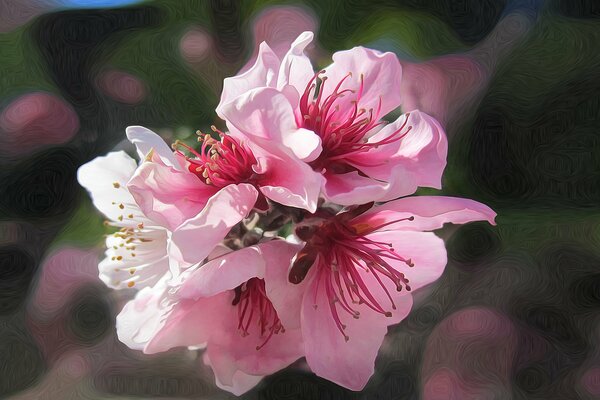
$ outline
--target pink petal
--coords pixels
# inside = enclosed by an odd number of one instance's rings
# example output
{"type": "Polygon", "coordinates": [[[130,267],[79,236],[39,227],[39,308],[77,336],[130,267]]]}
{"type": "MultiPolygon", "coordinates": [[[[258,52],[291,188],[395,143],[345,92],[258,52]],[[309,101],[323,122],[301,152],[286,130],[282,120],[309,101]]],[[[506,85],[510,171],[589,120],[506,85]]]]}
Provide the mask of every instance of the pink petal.
{"type": "MultiPolygon", "coordinates": [[[[225,384],[230,382],[234,372],[238,370],[247,374],[264,376],[274,373],[292,363],[303,356],[304,348],[300,329],[292,329],[272,335],[270,339],[266,342],[266,334],[261,337],[258,325],[255,321],[251,326],[247,336],[242,336],[237,328],[238,318],[227,318],[223,323],[222,330],[217,332],[210,338],[207,348],[207,355],[218,379],[225,384]]],[[[237,307],[230,305],[229,307],[234,311],[234,315],[237,316],[237,307]]]]}
{"type": "Polygon", "coordinates": [[[279,203],[287,206],[305,209],[313,213],[316,209],[323,182],[323,177],[312,169],[309,165],[299,160],[292,155],[288,155],[284,152],[280,152],[280,154],[263,152],[264,156],[257,155],[261,170],[266,174],[259,182],[260,189],[263,194],[270,199],[279,203]]]}
{"type": "Polygon", "coordinates": [[[311,63],[309,59],[304,53],[305,48],[313,41],[314,33],[306,31],[299,35],[295,41],[291,44],[290,49],[283,58],[281,64],[278,77],[277,88],[281,90],[284,86],[289,85],[294,86],[299,93],[303,93],[308,83],[314,75],[314,71],[311,63]]]}
{"type": "Polygon", "coordinates": [[[221,118],[226,119],[223,112],[224,106],[252,89],[263,87],[274,87],[276,84],[278,71],[280,67],[280,61],[277,56],[265,42],[260,44],[259,53],[255,63],[249,70],[236,76],[224,79],[223,90],[220,102],[216,109],[217,113],[221,118]]]}
{"type": "Polygon", "coordinates": [[[152,131],[142,126],[129,126],[126,130],[126,134],[129,141],[135,145],[139,156],[142,161],[153,151],[153,153],[158,155],[164,164],[180,170],[180,164],[172,150],[164,141],[161,137],[152,131]]]}
{"type": "Polygon", "coordinates": [[[231,393],[237,396],[240,396],[257,385],[262,380],[263,376],[253,375],[247,374],[237,369],[232,361],[226,359],[221,353],[218,352],[214,362],[209,356],[208,350],[204,355],[204,362],[211,367],[215,375],[215,380],[218,387],[231,393]]]}
{"type": "MultiPolygon", "coordinates": [[[[447,148],[447,140],[443,129],[436,120],[424,113],[414,111],[400,117],[394,122],[386,126],[369,139],[369,143],[377,143],[400,135],[396,132],[404,126],[400,132],[406,132],[410,126],[410,131],[399,140],[375,148],[370,151],[353,157],[349,162],[356,161],[359,169],[368,176],[390,182],[407,180],[407,174],[416,186],[441,188],[441,177],[446,164],[447,148]],[[398,166],[402,166],[404,170],[402,174],[394,173],[393,169],[398,166]],[[364,167],[365,164],[376,165],[372,167],[364,167]]],[[[414,193],[414,191],[390,190],[384,198],[388,200],[414,193]]]]}
{"type": "Polygon", "coordinates": [[[326,181],[323,190],[323,194],[327,200],[342,205],[349,205],[362,204],[377,200],[385,195],[386,191],[389,190],[389,186],[386,182],[382,182],[360,175],[354,171],[342,174],[326,173],[324,176],[326,181]]]}
{"type": "Polygon", "coordinates": [[[262,147],[268,150],[287,147],[299,158],[305,160],[314,160],[321,151],[321,140],[314,132],[298,128],[295,118],[294,110],[287,97],[278,90],[271,88],[261,88],[247,92],[226,105],[222,109],[223,118],[232,126],[238,130],[250,140],[255,142],[262,147]]]}
{"type": "Polygon", "coordinates": [[[142,163],[128,184],[128,188],[144,213],[149,217],[172,231],[184,221],[198,214],[210,197],[216,193],[218,189],[213,186],[207,185],[194,174],[183,170],[176,169],[171,166],[165,165],[157,157],[156,161],[147,161],[142,163]]]}
{"type": "Polygon", "coordinates": [[[136,162],[123,151],[109,153],[105,156],[99,157],[83,165],[78,169],[77,178],[79,183],[90,192],[94,206],[112,221],[117,221],[119,217],[123,215],[123,210],[118,206],[121,204],[135,205],[135,201],[125,186],[133,174],[136,168],[136,162]]]}
{"type": "MultiPolygon", "coordinates": [[[[312,280],[303,301],[302,316],[302,332],[305,343],[306,360],[311,369],[319,376],[352,390],[362,390],[374,372],[374,364],[378,351],[387,332],[387,326],[392,323],[396,323],[405,318],[412,306],[412,296],[393,292],[397,309],[393,311],[393,318],[388,318],[376,312],[364,305],[356,305],[356,309],[360,312],[360,317],[356,320],[343,310],[338,312],[342,323],[346,325],[345,333],[350,338],[347,342],[337,328],[330,311],[330,301],[321,285],[315,299],[314,290],[317,280],[312,280]]],[[[366,273],[359,272],[364,279],[370,280],[366,273]]],[[[306,279],[310,277],[311,271],[306,279]]]]}
{"type": "Polygon", "coordinates": [[[150,339],[144,349],[145,353],[150,354],[165,351],[175,347],[203,346],[209,341],[210,337],[221,332],[221,322],[225,319],[233,319],[236,315],[231,304],[231,293],[222,293],[215,296],[193,300],[179,300],[168,306],[169,310],[163,324],[150,339]]]}
{"type": "Polygon", "coordinates": [[[397,260],[385,259],[396,270],[404,273],[405,277],[409,279],[409,285],[412,292],[438,279],[445,269],[447,262],[447,257],[444,241],[431,232],[391,231],[377,232],[367,235],[368,239],[384,243],[391,243],[395,253],[406,259],[410,259],[415,266],[410,267],[405,263],[397,260]]]}
{"type": "MultiPolygon", "coordinates": [[[[339,90],[350,89],[358,91],[360,86],[361,76],[363,77],[364,87],[358,102],[360,108],[377,110],[381,99],[381,111],[379,116],[382,117],[398,107],[401,101],[400,88],[402,73],[402,68],[395,54],[388,52],[384,53],[361,47],[356,47],[350,50],[336,52],[333,56],[333,63],[325,69],[328,82],[324,85],[323,97],[329,96],[340,81],[351,72],[352,76],[346,79],[339,90]]],[[[349,109],[350,102],[357,99],[357,94],[348,94],[336,102],[342,110],[349,109]]]]}
{"type": "Polygon", "coordinates": [[[388,223],[391,223],[377,230],[384,231],[395,230],[428,231],[441,228],[445,223],[462,224],[469,222],[482,220],[494,225],[496,213],[487,206],[473,200],[441,196],[412,196],[389,202],[371,209],[365,213],[352,220],[352,224],[363,231],[388,223]],[[414,220],[398,220],[414,217],[414,220]]]}
{"type": "Polygon", "coordinates": [[[263,278],[265,270],[265,262],[258,245],[245,248],[228,253],[218,258],[208,262],[186,276],[178,295],[183,298],[197,299],[200,297],[208,297],[228,290],[232,290],[243,283],[254,277],[263,278]]]}
{"type": "Polygon", "coordinates": [[[139,291],[136,295],[134,299],[128,302],[120,313],[116,316],[116,329],[119,340],[134,350],[143,350],[146,345],[164,324],[164,319],[168,313],[168,309],[162,300],[166,297],[167,287],[164,279],[153,287],[147,287],[139,291]]]}
{"type": "Polygon", "coordinates": [[[231,228],[248,215],[255,203],[258,196],[257,190],[251,184],[241,184],[237,185],[230,185],[222,189],[209,199],[203,210],[195,217],[186,221],[173,232],[169,246],[169,254],[175,262],[190,265],[197,264],[206,258],[218,243],[222,241],[231,228]]]}
{"type": "Polygon", "coordinates": [[[300,312],[303,295],[305,291],[305,286],[304,282],[295,286],[288,281],[288,272],[293,258],[302,246],[279,240],[274,240],[259,245],[262,256],[265,261],[265,272],[264,277],[267,296],[273,304],[283,325],[286,330],[296,329],[300,327],[300,312]]]}

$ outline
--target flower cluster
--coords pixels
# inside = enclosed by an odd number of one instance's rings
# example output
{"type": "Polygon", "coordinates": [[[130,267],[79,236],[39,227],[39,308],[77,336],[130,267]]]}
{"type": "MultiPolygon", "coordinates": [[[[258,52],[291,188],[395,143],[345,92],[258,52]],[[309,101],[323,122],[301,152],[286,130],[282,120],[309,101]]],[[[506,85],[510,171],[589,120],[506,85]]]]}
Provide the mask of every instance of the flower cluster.
{"type": "Polygon", "coordinates": [[[138,148],[139,164],[123,152],[114,152],[80,167],[78,180],[91,194],[95,206],[106,215],[116,232],[106,238],[106,257],[99,266],[101,280],[114,289],[131,288],[139,290],[117,317],[118,338],[130,347],[150,354],[181,346],[204,349],[204,362],[214,370],[217,385],[238,395],[250,389],[262,379],[304,356],[313,373],[355,391],[363,388],[374,371],[374,361],[389,326],[404,320],[412,306],[411,293],[441,276],[447,260],[443,241],[432,232],[447,223],[460,224],[481,219],[494,224],[495,213],[488,207],[471,200],[438,196],[412,196],[418,187],[441,188],[441,176],[446,163],[447,143],[443,128],[431,117],[418,111],[409,112],[388,123],[383,118],[398,107],[401,67],[395,55],[359,47],[334,54],[331,66],[315,72],[304,51],[314,36],[308,31],[298,37],[282,60],[263,42],[256,63],[246,72],[226,80],[217,113],[226,123],[226,132],[213,127],[213,135],[198,133],[200,145],[194,148],[178,141],[169,148],[156,133],[139,126],[128,127],[126,136],[138,148]]]}

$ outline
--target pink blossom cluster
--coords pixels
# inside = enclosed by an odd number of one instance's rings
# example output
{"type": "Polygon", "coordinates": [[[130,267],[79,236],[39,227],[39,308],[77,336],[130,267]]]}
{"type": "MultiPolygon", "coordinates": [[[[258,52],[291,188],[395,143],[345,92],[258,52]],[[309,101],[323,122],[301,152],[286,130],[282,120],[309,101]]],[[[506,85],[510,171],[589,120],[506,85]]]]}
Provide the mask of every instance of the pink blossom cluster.
{"type": "Polygon", "coordinates": [[[217,386],[239,395],[255,386],[261,379],[304,357],[313,373],[352,390],[361,390],[374,372],[374,361],[389,326],[404,320],[412,306],[412,293],[440,277],[447,262],[444,242],[432,232],[447,223],[461,224],[482,219],[494,224],[495,213],[485,205],[466,199],[438,196],[412,196],[418,187],[441,188],[441,177],[446,164],[447,142],[443,129],[435,119],[415,109],[389,123],[383,118],[400,106],[401,67],[396,55],[359,47],[335,53],[331,65],[316,72],[305,52],[314,35],[307,31],[298,37],[281,60],[266,43],[262,43],[255,64],[243,74],[226,79],[217,113],[226,123],[226,132],[213,127],[213,135],[199,133],[199,147],[177,142],[170,148],[158,135],[138,125],[127,128],[127,138],[138,148],[139,164],[123,152],[112,152],[80,167],[78,180],[91,194],[94,204],[118,230],[106,238],[106,257],[99,265],[100,277],[111,289],[135,288],[139,291],[117,316],[117,333],[123,344],[150,354],[181,346],[203,350],[204,362],[213,369],[217,386]]]}

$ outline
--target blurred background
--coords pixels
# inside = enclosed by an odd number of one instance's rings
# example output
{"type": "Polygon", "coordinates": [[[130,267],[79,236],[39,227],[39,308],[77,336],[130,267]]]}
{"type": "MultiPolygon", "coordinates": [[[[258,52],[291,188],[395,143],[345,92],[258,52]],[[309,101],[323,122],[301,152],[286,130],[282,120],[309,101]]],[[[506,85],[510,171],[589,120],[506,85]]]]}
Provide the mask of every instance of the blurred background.
{"type": "Polygon", "coordinates": [[[214,387],[212,375],[195,352],[176,350],[150,357],[128,349],[115,337],[114,318],[133,291],[111,291],[98,280],[97,264],[103,253],[104,220],[93,208],[86,192],[76,183],[77,166],[114,148],[131,150],[125,142],[124,128],[133,124],[149,126],[169,141],[189,138],[195,130],[224,125],[214,114],[223,80],[253,62],[259,42],[266,40],[279,55],[301,31],[314,30],[317,39],[309,53],[319,66],[326,66],[333,52],[359,45],[396,53],[404,65],[403,111],[418,108],[437,117],[445,125],[450,143],[448,165],[444,177],[444,194],[473,198],[491,206],[498,212],[497,225],[473,224],[440,232],[447,240],[449,264],[441,279],[416,295],[416,305],[409,318],[391,329],[377,360],[375,375],[362,393],[348,391],[309,373],[302,361],[270,377],[243,398],[254,399],[600,399],[600,51],[600,2],[593,0],[383,0],[360,1],[174,0],[0,0],[0,397],[14,399],[114,399],[167,398],[222,399],[234,397],[214,387]]]}

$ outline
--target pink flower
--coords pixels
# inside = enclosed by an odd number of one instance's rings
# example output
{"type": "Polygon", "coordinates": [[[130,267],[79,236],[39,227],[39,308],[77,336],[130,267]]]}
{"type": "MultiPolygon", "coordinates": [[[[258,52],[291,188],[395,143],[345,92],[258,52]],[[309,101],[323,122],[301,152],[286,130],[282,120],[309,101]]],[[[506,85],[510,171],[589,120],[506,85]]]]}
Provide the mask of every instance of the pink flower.
{"type": "Polygon", "coordinates": [[[495,213],[486,206],[471,200],[457,198],[420,196],[403,198],[364,211],[370,205],[362,206],[326,219],[310,219],[296,229],[296,235],[307,243],[296,257],[289,274],[290,282],[302,284],[304,292],[301,309],[302,332],[308,365],[318,375],[353,390],[361,390],[373,373],[376,355],[389,326],[405,318],[412,306],[412,292],[436,280],[442,273],[447,262],[444,242],[430,231],[440,228],[445,222],[460,223],[484,219],[493,224],[495,213]]]}
{"type": "Polygon", "coordinates": [[[135,299],[128,303],[117,318],[117,329],[120,340],[132,348],[142,350],[146,353],[161,352],[177,346],[205,348],[204,361],[213,368],[218,386],[239,396],[254,386],[266,375],[276,372],[303,356],[304,350],[300,328],[300,297],[303,293],[297,288],[287,288],[286,268],[294,254],[298,251],[298,246],[283,241],[276,240],[228,253],[204,263],[199,263],[183,273],[178,281],[165,281],[153,288],[147,288],[139,292],[135,299]]]}
{"type": "Polygon", "coordinates": [[[395,55],[359,47],[335,53],[330,66],[315,74],[304,50],[312,40],[313,34],[306,31],[297,38],[281,61],[266,43],[261,44],[258,59],[252,68],[236,77],[225,79],[223,92],[217,112],[226,121],[232,134],[249,138],[253,144],[271,151],[282,147],[287,148],[324,177],[323,193],[328,200],[343,205],[361,204],[371,201],[385,201],[413,193],[418,186],[441,188],[441,176],[446,163],[447,143],[444,131],[436,120],[416,110],[405,114],[387,125],[382,118],[400,105],[401,67],[395,55]]]}
{"type": "Polygon", "coordinates": [[[209,198],[227,186],[245,183],[253,185],[266,197],[282,204],[314,211],[316,207],[319,193],[320,181],[310,180],[310,169],[303,163],[281,152],[274,154],[261,151],[253,152],[241,141],[220,132],[222,139],[216,140],[207,135],[203,137],[202,149],[198,152],[182,144],[176,145],[193,154],[187,158],[182,151],[173,152],[158,135],[143,127],[135,126],[127,128],[128,138],[136,145],[141,158],[147,161],[140,166],[127,186],[144,212],[172,230],[202,210],[209,198]]]}

